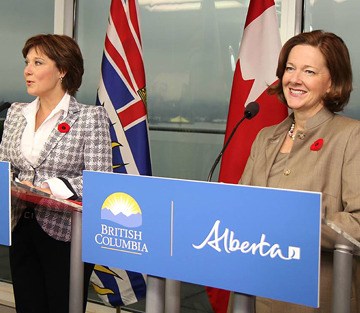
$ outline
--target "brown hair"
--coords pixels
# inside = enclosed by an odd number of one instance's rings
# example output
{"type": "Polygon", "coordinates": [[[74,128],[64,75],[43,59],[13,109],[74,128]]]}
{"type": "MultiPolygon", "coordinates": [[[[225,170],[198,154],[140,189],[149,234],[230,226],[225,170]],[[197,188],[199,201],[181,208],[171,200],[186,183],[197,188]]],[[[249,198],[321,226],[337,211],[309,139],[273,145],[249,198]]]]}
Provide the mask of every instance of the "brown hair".
{"type": "Polygon", "coordinates": [[[286,67],[288,57],[292,48],[298,45],[309,45],[318,48],[325,58],[327,68],[329,69],[332,84],[328,93],[324,95],[323,99],[325,107],[332,112],[337,112],[342,111],[349,100],[352,89],[352,73],[350,57],[348,50],[343,40],[335,34],[329,32],[325,32],[321,30],[315,30],[315,31],[298,34],[287,41],[282,48],[279,56],[276,74],[279,79],[278,84],[269,88],[269,94],[277,94],[279,98],[282,102],[286,103],[283,91],[282,80],[286,67]]]}
{"type": "Polygon", "coordinates": [[[55,62],[56,65],[59,70],[66,73],[62,80],[62,85],[63,89],[73,96],[80,86],[82,82],[82,76],[84,72],[82,53],[76,41],[70,37],[65,35],[43,34],[39,34],[28,39],[25,44],[22,50],[23,57],[26,58],[29,50],[33,48],[38,49],[48,57],[55,62]]]}

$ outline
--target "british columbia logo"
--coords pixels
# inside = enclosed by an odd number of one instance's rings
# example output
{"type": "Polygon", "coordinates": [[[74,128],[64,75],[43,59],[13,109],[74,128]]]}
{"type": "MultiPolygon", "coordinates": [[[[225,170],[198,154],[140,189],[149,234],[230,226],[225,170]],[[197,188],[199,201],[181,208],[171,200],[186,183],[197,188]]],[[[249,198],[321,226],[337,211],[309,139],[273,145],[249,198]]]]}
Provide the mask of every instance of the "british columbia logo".
{"type": "Polygon", "coordinates": [[[128,194],[120,192],[116,192],[108,196],[103,203],[101,210],[101,231],[95,235],[95,242],[103,248],[107,249],[116,250],[122,252],[137,254],[148,253],[147,245],[143,242],[143,235],[140,229],[142,225],[142,212],[140,207],[136,200],[128,194]],[[107,221],[111,222],[111,224],[106,222],[107,221]]]}
{"type": "Polygon", "coordinates": [[[125,193],[119,192],[114,193],[107,197],[102,206],[101,211],[101,219],[105,220],[109,220],[120,225],[127,227],[138,227],[142,225],[142,213],[140,207],[134,198],[129,195],[125,193]]]}

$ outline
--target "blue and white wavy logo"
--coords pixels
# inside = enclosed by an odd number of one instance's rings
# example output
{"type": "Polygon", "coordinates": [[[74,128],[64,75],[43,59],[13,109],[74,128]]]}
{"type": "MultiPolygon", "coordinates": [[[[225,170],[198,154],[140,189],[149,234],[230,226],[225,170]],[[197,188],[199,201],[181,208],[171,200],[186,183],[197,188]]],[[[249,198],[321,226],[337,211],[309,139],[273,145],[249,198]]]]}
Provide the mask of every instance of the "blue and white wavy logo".
{"type": "Polygon", "coordinates": [[[138,227],[142,225],[142,213],[140,207],[134,198],[129,195],[125,193],[118,192],[112,194],[107,197],[102,206],[101,211],[101,219],[108,220],[126,227],[134,228],[132,227],[138,227]]]}

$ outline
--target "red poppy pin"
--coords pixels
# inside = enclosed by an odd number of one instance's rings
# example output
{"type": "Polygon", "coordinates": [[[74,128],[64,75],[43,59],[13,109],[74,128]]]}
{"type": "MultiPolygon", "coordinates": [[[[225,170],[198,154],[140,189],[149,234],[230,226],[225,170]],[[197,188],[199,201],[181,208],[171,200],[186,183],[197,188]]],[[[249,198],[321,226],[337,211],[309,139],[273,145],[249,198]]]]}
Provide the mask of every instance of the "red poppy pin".
{"type": "Polygon", "coordinates": [[[70,127],[67,123],[63,122],[62,124],[61,122],[58,126],[58,128],[59,132],[64,133],[65,133],[69,132],[70,128],[70,127]]]}
{"type": "Polygon", "coordinates": [[[315,151],[319,151],[322,147],[324,142],[325,141],[321,138],[317,140],[311,145],[310,150],[315,151]]]}

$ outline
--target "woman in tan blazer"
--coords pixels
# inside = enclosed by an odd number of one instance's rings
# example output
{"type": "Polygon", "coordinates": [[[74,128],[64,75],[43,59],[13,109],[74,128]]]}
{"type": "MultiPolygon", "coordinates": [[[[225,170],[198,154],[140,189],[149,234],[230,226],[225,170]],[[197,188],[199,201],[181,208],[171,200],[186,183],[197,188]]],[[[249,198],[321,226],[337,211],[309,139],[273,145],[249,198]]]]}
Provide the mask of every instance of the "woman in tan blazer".
{"type": "MultiPolygon", "coordinates": [[[[360,122],[337,114],[348,103],[352,89],[352,73],[349,53],[342,39],[333,34],[319,30],[300,34],[290,39],[283,47],[280,54],[277,71],[279,83],[269,91],[276,95],[292,110],[292,114],[280,124],[265,128],[258,133],[240,183],[250,185],[322,192],[322,214],[355,238],[360,241],[360,122]]],[[[323,247],[321,255],[320,309],[316,309],[260,298],[256,302],[256,312],[290,313],[311,312],[331,312],[332,294],[332,252],[323,247]]],[[[355,257],[353,267],[353,293],[351,313],[360,312],[360,278],[359,257],[355,257]]]]}

